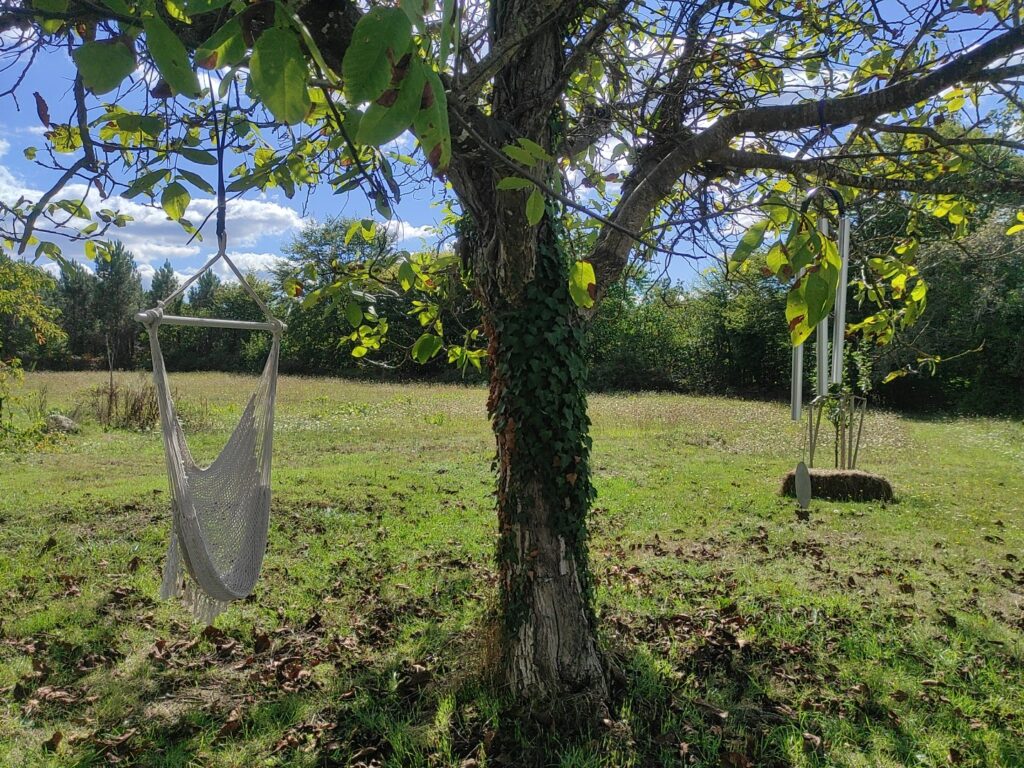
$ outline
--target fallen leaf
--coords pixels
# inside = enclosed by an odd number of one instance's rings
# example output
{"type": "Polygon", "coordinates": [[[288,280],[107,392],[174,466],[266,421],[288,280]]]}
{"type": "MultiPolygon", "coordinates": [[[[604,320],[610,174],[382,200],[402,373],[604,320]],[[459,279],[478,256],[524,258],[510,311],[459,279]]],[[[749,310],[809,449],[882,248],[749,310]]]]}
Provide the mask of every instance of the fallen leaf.
{"type": "Polygon", "coordinates": [[[43,742],[42,747],[46,752],[56,752],[63,739],[63,734],[59,731],[55,731],[49,739],[43,742]]]}

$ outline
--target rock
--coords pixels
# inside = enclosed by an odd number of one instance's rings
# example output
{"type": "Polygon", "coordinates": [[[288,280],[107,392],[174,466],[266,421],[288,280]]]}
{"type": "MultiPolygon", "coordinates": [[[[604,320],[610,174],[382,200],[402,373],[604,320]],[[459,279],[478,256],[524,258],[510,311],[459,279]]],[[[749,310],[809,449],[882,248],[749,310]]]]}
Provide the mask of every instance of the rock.
{"type": "Polygon", "coordinates": [[[46,429],[48,432],[69,433],[77,433],[80,429],[79,425],[72,419],[59,413],[54,413],[46,416],[46,429]]]}

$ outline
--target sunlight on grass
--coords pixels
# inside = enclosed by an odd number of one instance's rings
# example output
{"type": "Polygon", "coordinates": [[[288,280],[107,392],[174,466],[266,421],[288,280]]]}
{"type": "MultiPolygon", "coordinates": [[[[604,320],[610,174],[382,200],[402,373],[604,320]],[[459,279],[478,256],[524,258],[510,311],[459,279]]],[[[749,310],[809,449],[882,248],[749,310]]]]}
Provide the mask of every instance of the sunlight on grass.
{"type": "MultiPolygon", "coordinates": [[[[599,494],[592,517],[592,554],[603,643],[618,670],[614,718],[578,740],[529,722],[491,683],[494,516],[484,389],[453,386],[385,385],[283,376],[279,387],[270,547],[256,592],[203,632],[176,605],[156,600],[170,513],[158,432],[106,432],[86,418],[84,402],[106,375],[46,373],[26,377],[35,403],[86,419],[82,433],[0,456],[0,766],[251,766],[378,765],[743,766],[1007,766],[1024,766],[1024,473],[1024,429],[1019,422],[986,419],[916,420],[879,412],[869,414],[863,451],[863,468],[883,473],[895,483],[900,500],[891,505],[815,503],[810,520],[801,522],[777,491],[781,476],[799,458],[801,433],[780,404],[656,394],[592,396],[595,474],[599,494]]],[[[197,456],[211,458],[220,449],[256,379],[217,373],[174,376],[187,433],[197,456]]]]}

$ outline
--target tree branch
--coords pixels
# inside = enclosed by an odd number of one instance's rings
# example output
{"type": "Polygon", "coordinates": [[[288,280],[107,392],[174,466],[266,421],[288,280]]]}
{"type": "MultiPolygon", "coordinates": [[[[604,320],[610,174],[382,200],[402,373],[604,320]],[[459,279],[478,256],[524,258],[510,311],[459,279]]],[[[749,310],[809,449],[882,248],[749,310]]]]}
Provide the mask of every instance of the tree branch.
{"type": "Polygon", "coordinates": [[[833,163],[816,159],[801,159],[780,155],[728,149],[715,155],[714,160],[730,168],[745,170],[766,170],[813,176],[820,181],[834,181],[846,186],[878,192],[911,192],[923,194],[1000,193],[1010,193],[1019,194],[1024,184],[1024,179],[1018,177],[1002,179],[993,179],[988,176],[979,178],[977,174],[957,174],[935,179],[875,176],[857,173],[833,163]]]}
{"type": "MultiPolygon", "coordinates": [[[[871,120],[880,115],[900,111],[959,83],[985,80],[985,67],[1009,56],[1024,47],[1024,28],[1014,28],[982,44],[960,57],[918,78],[904,80],[868,93],[789,105],[752,107],[727,114],[703,131],[690,137],[676,135],[657,139],[648,154],[657,162],[644,163],[623,184],[623,197],[610,218],[629,231],[638,231],[684,174],[727,148],[732,139],[740,135],[793,131],[823,125],[842,125],[871,120]]],[[[598,238],[593,257],[599,293],[616,280],[626,266],[632,243],[617,230],[605,227],[598,238]]]]}

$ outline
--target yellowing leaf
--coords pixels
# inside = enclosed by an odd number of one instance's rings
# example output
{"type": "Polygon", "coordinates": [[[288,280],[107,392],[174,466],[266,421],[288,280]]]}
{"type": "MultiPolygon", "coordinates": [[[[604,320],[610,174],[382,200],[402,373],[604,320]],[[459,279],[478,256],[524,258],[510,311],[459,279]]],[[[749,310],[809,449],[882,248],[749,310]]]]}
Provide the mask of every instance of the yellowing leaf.
{"type": "Polygon", "coordinates": [[[172,182],[165,187],[161,196],[161,204],[168,217],[176,221],[183,217],[191,198],[190,194],[184,186],[177,182],[172,182]]]}
{"type": "Polygon", "coordinates": [[[592,264],[588,261],[575,261],[570,269],[569,282],[570,295],[576,305],[583,308],[590,308],[594,305],[596,297],[596,275],[592,264]]]}

